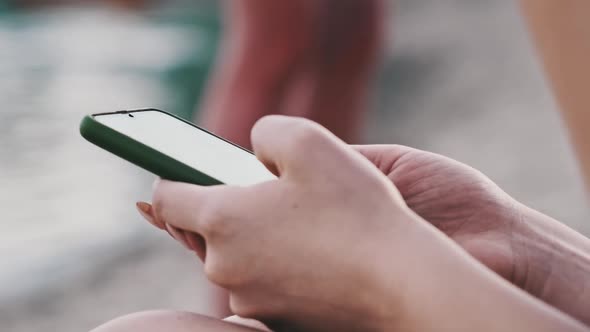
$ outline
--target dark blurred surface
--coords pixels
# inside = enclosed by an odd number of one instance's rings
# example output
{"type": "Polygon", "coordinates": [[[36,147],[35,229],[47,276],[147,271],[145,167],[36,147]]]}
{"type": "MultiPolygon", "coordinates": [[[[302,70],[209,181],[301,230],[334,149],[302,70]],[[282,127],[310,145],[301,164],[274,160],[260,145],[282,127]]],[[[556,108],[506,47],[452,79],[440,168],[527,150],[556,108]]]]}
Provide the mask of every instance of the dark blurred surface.
{"type": "MultiPolygon", "coordinates": [[[[26,12],[4,9],[0,15],[0,202],[4,228],[0,238],[0,325],[3,331],[82,331],[116,316],[144,309],[171,308],[207,312],[205,283],[195,257],[179,248],[162,235],[153,233],[134,211],[134,201],[148,198],[152,176],[84,142],[77,133],[78,120],[86,113],[124,108],[161,107],[189,117],[211,64],[219,29],[214,7],[206,1],[170,3],[153,3],[137,12],[114,7],[47,7],[26,12]]],[[[588,234],[590,227],[581,183],[565,133],[516,8],[513,2],[454,0],[443,1],[403,0],[397,6],[390,23],[391,41],[374,94],[374,105],[366,132],[367,142],[404,144],[445,154],[482,170],[514,197],[588,234]]]]}

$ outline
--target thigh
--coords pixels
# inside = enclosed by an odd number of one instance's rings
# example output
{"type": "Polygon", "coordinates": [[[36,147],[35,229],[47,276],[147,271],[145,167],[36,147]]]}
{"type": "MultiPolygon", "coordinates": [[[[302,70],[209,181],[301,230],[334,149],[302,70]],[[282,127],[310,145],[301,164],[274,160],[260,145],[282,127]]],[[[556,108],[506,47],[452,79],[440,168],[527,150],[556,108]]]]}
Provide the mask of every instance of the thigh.
{"type": "Polygon", "coordinates": [[[244,332],[269,331],[258,322],[233,318],[228,321],[221,320],[192,313],[176,311],[149,311],[129,315],[118,318],[103,325],[91,331],[94,332],[133,332],[137,331],[148,332],[159,332],[163,331],[176,332],[214,332],[218,331],[229,332],[244,332]]]}

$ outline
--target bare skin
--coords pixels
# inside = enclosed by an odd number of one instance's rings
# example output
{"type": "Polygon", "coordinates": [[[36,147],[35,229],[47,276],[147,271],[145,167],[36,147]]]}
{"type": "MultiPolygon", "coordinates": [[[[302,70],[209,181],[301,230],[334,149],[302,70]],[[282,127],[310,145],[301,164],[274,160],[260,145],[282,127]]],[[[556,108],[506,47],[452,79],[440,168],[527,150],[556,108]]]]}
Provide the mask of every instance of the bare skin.
{"type": "MultiPolygon", "coordinates": [[[[230,0],[222,2],[225,27],[218,59],[203,103],[200,123],[209,130],[244,147],[251,147],[250,136],[251,128],[258,119],[268,114],[281,114],[306,117],[320,123],[347,142],[357,142],[363,125],[369,84],[382,43],[383,0],[295,0],[287,1],[265,0],[230,0]]],[[[211,302],[219,318],[229,314],[227,295],[221,290],[215,290],[211,302]]]]}
{"type": "Polygon", "coordinates": [[[226,27],[220,53],[204,103],[201,108],[204,112],[201,121],[206,128],[245,147],[250,147],[250,131],[255,122],[266,114],[282,114],[309,118],[325,126],[345,141],[357,142],[362,127],[370,77],[375,68],[376,59],[382,44],[383,0],[304,0],[286,1],[264,0],[248,1],[224,1],[224,10],[226,27]]]}
{"type": "Polygon", "coordinates": [[[550,218],[523,206],[507,195],[481,173],[465,165],[442,156],[401,146],[383,145],[379,146],[359,146],[355,147],[391,180],[398,188],[410,208],[446,234],[474,257],[500,275],[522,289],[565,312],[587,323],[589,296],[580,296],[589,286],[586,276],[590,274],[590,240],[550,218]]]}
{"type": "Polygon", "coordinates": [[[480,172],[468,166],[443,156],[402,146],[392,145],[377,145],[373,146],[359,146],[355,148],[371,161],[395,184],[411,209],[448,236],[476,259],[501,276],[523,290],[585,323],[590,326],[590,244],[590,240],[559,222],[519,203],[504,192],[480,172]]]}
{"type": "Polygon", "coordinates": [[[479,264],[451,241],[409,209],[391,182],[372,164],[316,126],[290,119],[274,118],[262,122],[253,132],[254,147],[258,157],[280,176],[279,180],[247,188],[216,187],[206,188],[164,181],[157,186],[154,196],[154,206],[147,216],[155,225],[171,224],[189,234],[201,233],[207,245],[204,253],[204,247],[194,247],[205,260],[205,268],[209,278],[230,291],[233,311],[243,316],[263,319],[278,330],[284,325],[293,330],[335,330],[353,331],[402,329],[420,331],[441,329],[462,330],[583,330],[582,326],[559,312],[518,290],[479,264]],[[288,157],[312,143],[319,152],[295,159],[288,157]],[[343,289],[353,289],[358,284],[366,285],[353,301],[343,289]],[[262,252],[251,246],[249,233],[255,233],[262,252]],[[277,137],[279,131],[286,141],[269,141],[267,137],[277,137]],[[480,307],[482,298],[486,299],[486,310],[480,307]],[[305,229],[307,224],[314,225],[311,233],[305,229]],[[272,254],[262,248],[273,247],[272,254]],[[343,250],[349,254],[344,257],[340,254],[343,250]],[[339,305],[335,311],[330,303],[339,305]],[[372,241],[361,241],[365,236],[372,241]],[[306,264],[297,264],[301,258],[306,264]],[[273,226],[263,226],[267,221],[273,226]],[[318,271],[314,266],[324,267],[318,271]],[[289,222],[294,217],[298,222],[289,222]]]}
{"type": "Polygon", "coordinates": [[[588,124],[590,123],[590,99],[588,95],[588,88],[590,84],[590,67],[587,62],[590,57],[590,2],[585,0],[565,0],[561,1],[545,0],[521,0],[522,7],[529,24],[530,29],[544,62],[550,81],[558,100],[563,117],[570,130],[570,136],[581,164],[581,168],[590,189],[590,132],[588,124]]]}
{"type": "MultiPolygon", "coordinates": [[[[452,200],[446,203],[431,198],[432,189],[417,193],[406,193],[399,181],[410,183],[405,189],[426,186],[417,176],[419,184],[413,183],[396,166],[396,171],[388,174],[386,164],[379,165],[380,160],[389,158],[398,159],[390,149],[404,151],[404,147],[360,147],[361,152],[377,164],[398,186],[409,207],[448,235],[471,254],[499,274],[533,295],[588,324],[588,298],[587,294],[588,256],[588,240],[582,236],[549,218],[505,198],[503,193],[492,184],[489,188],[491,193],[483,194],[484,201],[470,200],[468,206],[479,207],[478,218],[460,209],[453,209],[452,200]],[[421,206],[422,198],[426,203],[433,202],[433,206],[443,207],[447,215],[443,217],[435,215],[429,219],[430,210],[421,206]],[[506,225],[515,226],[514,237],[504,236],[506,225]],[[477,220],[487,220],[486,216],[498,222],[489,225],[478,223],[477,220]],[[525,266],[531,270],[526,273],[518,266],[525,266]],[[384,149],[390,150],[388,153],[378,153],[384,149]],[[501,203],[489,199],[496,197],[501,203]],[[495,210],[489,207],[500,208],[495,210]]],[[[524,0],[524,4],[552,79],[561,82],[562,88],[556,87],[560,101],[564,109],[565,118],[573,132],[572,136],[585,169],[589,169],[584,157],[590,155],[585,146],[584,115],[588,99],[574,87],[584,85],[569,85],[575,89],[566,89],[567,85],[590,76],[584,74],[576,64],[582,63],[574,60],[587,53],[586,40],[577,33],[583,30],[572,30],[571,20],[565,18],[573,12],[583,16],[584,1],[570,1],[567,6],[545,1],[533,2],[524,0]],[[558,39],[558,35],[571,37],[558,39]],[[555,42],[563,44],[555,48],[555,42]]],[[[456,199],[458,191],[439,195],[456,199]]],[[[422,152],[413,150],[414,157],[424,157],[422,152]]],[[[408,160],[391,162],[403,166],[408,160]]],[[[582,26],[589,21],[581,20],[576,26],[582,26]]],[[[476,183],[476,192],[483,188],[476,183]]],[[[490,185],[487,181],[483,182],[485,188],[490,185]]]]}
{"type": "MultiPolygon", "coordinates": [[[[440,155],[396,145],[355,146],[356,148],[394,183],[411,209],[452,239],[475,258],[507,280],[536,297],[572,316],[590,325],[589,313],[587,309],[590,305],[590,296],[584,296],[586,290],[590,289],[590,282],[587,277],[590,273],[590,240],[560,223],[519,203],[505,193],[486,177],[475,169],[440,155]]],[[[181,242],[185,237],[179,231],[181,242]]]]}

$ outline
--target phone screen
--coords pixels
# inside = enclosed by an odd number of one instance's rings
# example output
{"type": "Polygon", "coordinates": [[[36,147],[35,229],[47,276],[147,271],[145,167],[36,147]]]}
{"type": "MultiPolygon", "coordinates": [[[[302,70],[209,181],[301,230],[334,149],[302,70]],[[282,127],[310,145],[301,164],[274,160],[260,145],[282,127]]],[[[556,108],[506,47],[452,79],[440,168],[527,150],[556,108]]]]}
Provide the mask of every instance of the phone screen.
{"type": "Polygon", "coordinates": [[[121,113],[101,114],[94,115],[95,120],[139,142],[226,184],[233,185],[250,185],[277,178],[251,153],[197,127],[193,126],[166,113],[155,110],[145,110],[121,113]]]}

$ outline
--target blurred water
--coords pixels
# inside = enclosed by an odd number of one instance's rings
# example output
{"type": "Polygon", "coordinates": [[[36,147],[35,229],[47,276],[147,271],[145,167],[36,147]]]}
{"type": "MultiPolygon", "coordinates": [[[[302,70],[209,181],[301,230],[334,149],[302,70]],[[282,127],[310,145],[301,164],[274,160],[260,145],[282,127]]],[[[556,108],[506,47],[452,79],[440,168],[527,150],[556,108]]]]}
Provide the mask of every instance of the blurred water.
{"type": "Polygon", "coordinates": [[[134,201],[146,197],[151,183],[151,176],[84,141],[78,133],[78,124],[83,115],[94,112],[147,107],[177,110],[191,106],[180,106],[178,102],[188,100],[167,78],[180,70],[178,64],[190,64],[200,68],[206,67],[211,56],[208,32],[177,24],[156,24],[145,16],[97,8],[87,8],[0,17],[0,210],[2,214],[0,240],[0,300],[58,278],[76,268],[71,259],[84,259],[86,250],[106,250],[106,246],[123,243],[143,228],[134,210],[134,201]]]}

